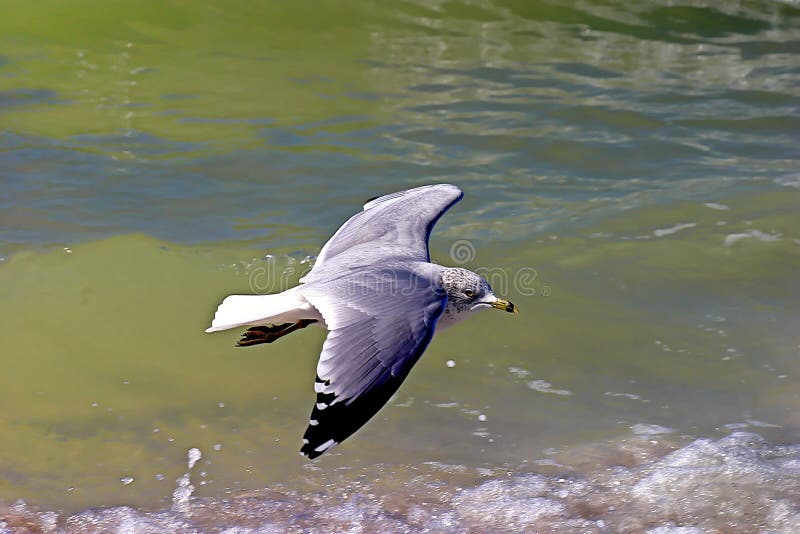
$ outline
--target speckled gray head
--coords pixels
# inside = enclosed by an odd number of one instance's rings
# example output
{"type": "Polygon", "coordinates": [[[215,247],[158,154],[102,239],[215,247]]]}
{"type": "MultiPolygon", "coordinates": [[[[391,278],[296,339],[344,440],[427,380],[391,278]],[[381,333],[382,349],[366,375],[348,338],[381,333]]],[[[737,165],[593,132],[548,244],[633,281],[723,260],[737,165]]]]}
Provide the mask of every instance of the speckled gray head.
{"type": "Polygon", "coordinates": [[[447,327],[467,317],[467,313],[490,308],[494,308],[513,313],[518,313],[516,307],[510,302],[495,296],[489,284],[482,276],[463,268],[443,268],[441,278],[441,283],[447,294],[448,298],[445,310],[438,324],[439,328],[447,327]]]}

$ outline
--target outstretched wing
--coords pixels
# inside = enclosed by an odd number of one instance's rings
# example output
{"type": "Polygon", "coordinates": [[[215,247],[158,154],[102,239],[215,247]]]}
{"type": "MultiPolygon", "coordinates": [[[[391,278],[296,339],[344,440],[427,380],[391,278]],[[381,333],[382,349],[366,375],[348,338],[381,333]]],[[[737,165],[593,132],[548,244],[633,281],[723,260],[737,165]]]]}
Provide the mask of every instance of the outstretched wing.
{"type": "Polygon", "coordinates": [[[332,259],[344,253],[361,260],[366,260],[378,249],[383,256],[403,257],[410,260],[429,261],[428,238],[435,223],[449,208],[463,197],[461,190],[454,185],[444,184],[437,184],[402,191],[379,197],[369,201],[364,205],[364,209],[345,222],[322,249],[311,272],[305,277],[309,282],[317,272],[324,270],[324,265],[332,259]]]}
{"type": "Polygon", "coordinates": [[[436,322],[445,307],[446,294],[426,279],[408,271],[374,270],[322,283],[308,284],[302,291],[307,300],[323,315],[329,331],[318,362],[315,386],[317,397],[304,438],[302,453],[313,459],[343,441],[367,422],[393,395],[423,352],[432,338],[436,322]]]}

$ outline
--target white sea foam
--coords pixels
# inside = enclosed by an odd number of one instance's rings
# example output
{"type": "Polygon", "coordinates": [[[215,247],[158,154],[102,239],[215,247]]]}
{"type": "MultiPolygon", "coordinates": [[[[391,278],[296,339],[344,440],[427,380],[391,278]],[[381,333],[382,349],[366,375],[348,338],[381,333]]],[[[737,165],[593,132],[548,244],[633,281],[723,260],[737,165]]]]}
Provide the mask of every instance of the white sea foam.
{"type": "Polygon", "coordinates": [[[189,508],[192,495],[196,487],[191,484],[191,472],[195,465],[202,457],[201,451],[197,448],[190,448],[187,453],[187,472],[176,480],[176,487],[172,494],[173,510],[186,512],[189,508]]]}
{"type": "Polygon", "coordinates": [[[543,393],[555,394],[557,395],[568,396],[573,394],[570,390],[554,388],[551,383],[540,379],[527,382],[529,388],[538,392],[543,393]]]}
{"type": "Polygon", "coordinates": [[[758,230],[751,230],[747,232],[727,235],[724,241],[724,245],[728,247],[732,246],[735,243],[744,239],[753,238],[759,241],[771,242],[780,240],[783,237],[781,233],[768,234],[758,230]]]}
{"type": "Polygon", "coordinates": [[[653,233],[656,237],[661,237],[669,235],[674,234],[682,230],[690,228],[695,227],[697,223],[692,222],[679,224],[668,228],[654,230],[653,233]]]}
{"type": "Polygon", "coordinates": [[[773,445],[753,433],[736,432],[724,438],[686,441],[666,427],[644,424],[632,426],[633,433],[618,442],[583,446],[558,452],[542,469],[563,471],[561,475],[527,472],[491,471],[429,462],[414,466],[377,466],[371,474],[320,470],[309,474],[309,489],[264,490],[222,499],[194,497],[171,509],[153,512],[126,507],[94,508],[67,517],[57,512],[37,510],[21,502],[0,509],[3,532],[19,529],[72,533],[102,531],[149,533],[172,531],[227,532],[284,532],[288,531],[393,532],[643,532],[662,534],[705,532],[800,532],[800,445],[773,445]]]}

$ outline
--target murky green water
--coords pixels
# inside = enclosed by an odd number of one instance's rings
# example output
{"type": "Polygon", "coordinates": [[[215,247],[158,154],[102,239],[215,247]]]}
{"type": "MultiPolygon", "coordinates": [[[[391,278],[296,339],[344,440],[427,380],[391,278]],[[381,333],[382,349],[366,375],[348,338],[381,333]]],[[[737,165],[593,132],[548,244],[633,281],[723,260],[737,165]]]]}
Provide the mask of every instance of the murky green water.
{"type": "Polygon", "coordinates": [[[298,3],[277,5],[236,2],[139,4],[0,2],[7,15],[0,17],[0,340],[0,499],[71,511],[101,505],[166,506],[191,446],[204,452],[192,478],[198,495],[213,498],[280,484],[289,491],[340,484],[347,473],[371,480],[389,471],[445,464],[503,476],[553,468],[555,453],[626,437],[639,424],[668,426],[678,436],[718,438],[745,428],[779,444],[800,440],[800,164],[800,9],[784,2],[650,2],[298,3]],[[263,348],[234,349],[237,333],[203,334],[221,297],[231,293],[280,289],[297,280],[329,235],[369,197],[432,181],[457,183],[467,197],[439,222],[431,246],[439,263],[489,269],[494,286],[522,308],[519,317],[488,313],[438,336],[389,407],[333,453],[311,464],[296,454],[313,397],[313,371],[324,333],[310,329],[263,348]]]}

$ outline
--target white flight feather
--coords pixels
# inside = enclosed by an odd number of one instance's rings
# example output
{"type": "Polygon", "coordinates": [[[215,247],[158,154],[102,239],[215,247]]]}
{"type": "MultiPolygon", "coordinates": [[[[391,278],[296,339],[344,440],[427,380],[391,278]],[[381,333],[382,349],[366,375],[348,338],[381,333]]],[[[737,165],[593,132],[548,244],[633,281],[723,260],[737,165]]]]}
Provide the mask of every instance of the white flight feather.
{"type": "Polygon", "coordinates": [[[205,332],[214,332],[247,325],[251,326],[294,322],[304,319],[314,319],[321,322],[322,316],[306,300],[295,287],[281,293],[266,295],[231,295],[225,298],[218,308],[211,325],[205,332]]]}

